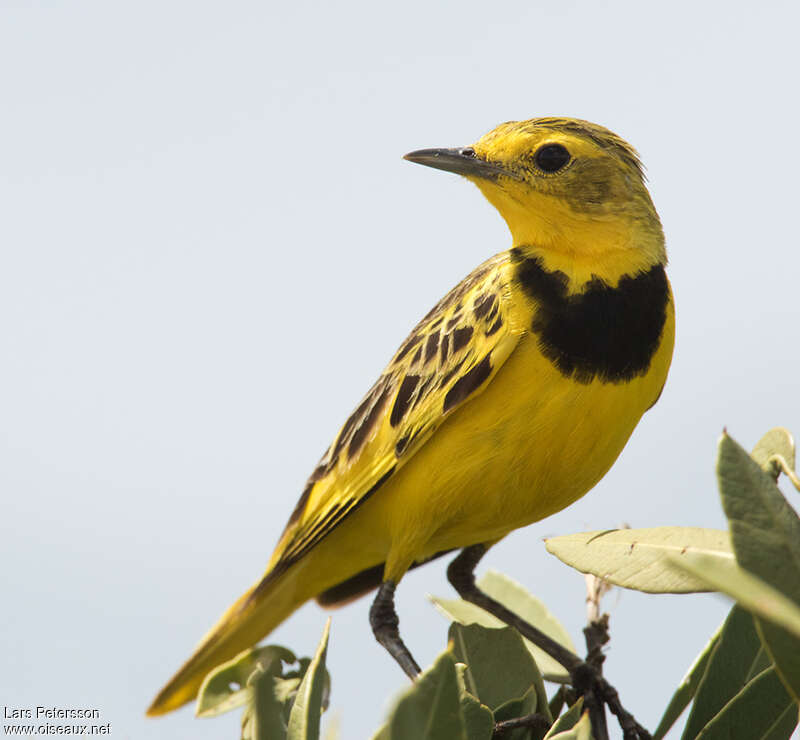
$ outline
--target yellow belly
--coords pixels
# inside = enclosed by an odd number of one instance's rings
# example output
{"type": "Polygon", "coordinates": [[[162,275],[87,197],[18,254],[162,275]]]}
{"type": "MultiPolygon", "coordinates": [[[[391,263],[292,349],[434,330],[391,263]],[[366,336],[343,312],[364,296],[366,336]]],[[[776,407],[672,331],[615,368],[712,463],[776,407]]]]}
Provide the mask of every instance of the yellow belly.
{"type": "Polygon", "coordinates": [[[511,531],[544,518],[564,508],[588,492],[601,479],[619,455],[643,413],[656,401],[665,381],[672,354],[674,335],[674,315],[670,304],[661,344],[646,375],[618,384],[595,381],[584,385],[564,376],[538,351],[534,336],[526,335],[486,389],[447,419],[407,466],[398,471],[383,488],[319,544],[303,569],[310,576],[308,597],[372,565],[386,562],[385,578],[398,581],[412,563],[445,550],[496,541],[511,531]],[[325,564],[337,562],[336,574],[328,571],[325,564]]]}
{"type": "Polygon", "coordinates": [[[527,335],[484,392],[450,417],[374,502],[374,512],[384,524],[390,539],[386,577],[399,576],[413,561],[448,549],[497,540],[515,528],[522,527],[563,509],[589,491],[613,465],[643,413],[656,401],[665,381],[672,353],[675,320],[670,310],[662,343],[646,375],[620,384],[593,382],[583,385],[563,376],[537,349],[534,337],[527,335]]]}

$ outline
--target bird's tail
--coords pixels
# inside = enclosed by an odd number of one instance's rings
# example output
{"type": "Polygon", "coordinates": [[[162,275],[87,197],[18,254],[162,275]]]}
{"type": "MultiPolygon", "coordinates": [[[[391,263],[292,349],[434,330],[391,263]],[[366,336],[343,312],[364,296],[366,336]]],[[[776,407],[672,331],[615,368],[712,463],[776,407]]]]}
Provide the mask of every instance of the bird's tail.
{"type": "Polygon", "coordinates": [[[291,569],[282,573],[268,573],[262,581],[247,591],[227,610],[201,641],[192,655],[158,694],[147,711],[148,716],[162,715],[178,708],[195,697],[206,675],[217,666],[258,642],[278,626],[307,599],[297,593],[296,578],[291,569]]]}

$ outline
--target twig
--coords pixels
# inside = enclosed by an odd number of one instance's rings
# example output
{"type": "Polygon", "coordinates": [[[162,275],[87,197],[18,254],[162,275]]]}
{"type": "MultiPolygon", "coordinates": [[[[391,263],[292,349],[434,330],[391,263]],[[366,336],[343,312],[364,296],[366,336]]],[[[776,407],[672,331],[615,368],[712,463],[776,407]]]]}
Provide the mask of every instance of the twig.
{"type": "Polygon", "coordinates": [[[600,600],[613,588],[605,580],[592,575],[586,575],[587,597],[586,597],[588,624],[583,630],[587,648],[586,663],[595,669],[599,678],[595,688],[600,702],[593,696],[585,695],[584,701],[589,709],[593,732],[596,740],[607,740],[608,735],[604,705],[608,705],[609,709],[618,719],[625,740],[649,740],[651,736],[648,731],[637,722],[633,716],[623,708],[616,690],[602,676],[602,667],[606,657],[602,648],[610,641],[609,624],[609,615],[600,611],[600,600]]]}
{"type": "Polygon", "coordinates": [[[587,591],[586,601],[587,611],[587,620],[590,625],[600,619],[600,601],[613,587],[604,579],[590,574],[586,574],[585,579],[587,591]]]}
{"type": "Polygon", "coordinates": [[[492,738],[500,738],[506,733],[518,728],[528,728],[542,730],[546,730],[550,727],[550,723],[544,715],[537,713],[534,713],[495,723],[493,734],[492,738]]]}
{"type": "Polygon", "coordinates": [[[602,616],[588,624],[583,630],[587,648],[587,653],[586,662],[593,666],[597,669],[598,673],[602,674],[602,666],[606,656],[603,651],[603,647],[610,641],[609,628],[609,618],[608,614],[603,614],[602,616]]]}
{"type": "MultiPolygon", "coordinates": [[[[584,697],[584,705],[589,711],[596,740],[608,740],[604,704],[608,704],[611,711],[618,718],[625,740],[650,740],[650,735],[622,706],[616,691],[602,676],[600,669],[603,657],[601,645],[595,650],[594,664],[582,659],[549,636],[482,591],[475,582],[474,568],[487,550],[484,545],[474,545],[464,549],[448,566],[448,579],[463,599],[480,607],[510,626],[516,628],[521,635],[546,652],[566,669],[570,676],[572,686],[577,694],[584,697]]],[[[603,630],[607,633],[607,623],[603,630]]]]}

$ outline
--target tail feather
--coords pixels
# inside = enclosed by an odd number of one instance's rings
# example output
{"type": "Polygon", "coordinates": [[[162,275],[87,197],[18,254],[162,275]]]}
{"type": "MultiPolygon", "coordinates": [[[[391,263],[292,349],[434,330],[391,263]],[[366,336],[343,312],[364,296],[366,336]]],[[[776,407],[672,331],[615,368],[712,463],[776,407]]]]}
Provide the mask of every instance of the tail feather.
{"type": "Polygon", "coordinates": [[[296,594],[295,579],[290,571],[277,574],[270,574],[240,597],[222,616],[201,641],[192,655],[158,694],[147,711],[147,716],[158,716],[178,708],[194,699],[206,675],[217,666],[258,642],[280,624],[306,600],[296,594]]]}

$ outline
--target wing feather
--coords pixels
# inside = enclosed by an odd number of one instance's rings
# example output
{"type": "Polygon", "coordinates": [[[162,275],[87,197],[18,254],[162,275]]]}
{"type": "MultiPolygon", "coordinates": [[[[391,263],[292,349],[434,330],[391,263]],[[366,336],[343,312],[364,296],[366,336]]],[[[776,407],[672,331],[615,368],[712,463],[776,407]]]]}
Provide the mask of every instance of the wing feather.
{"type": "Polygon", "coordinates": [[[508,287],[507,252],[486,261],[453,289],[423,318],[400,347],[380,377],[341,428],[310,478],[270,562],[270,569],[282,570],[294,563],[372,495],[430,439],[444,419],[485,388],[516,346],[523,329],[515,325],[513,308],[508,287]]]}

